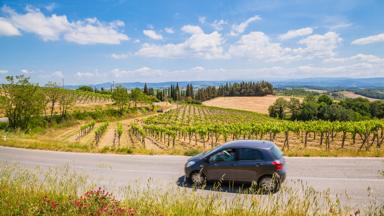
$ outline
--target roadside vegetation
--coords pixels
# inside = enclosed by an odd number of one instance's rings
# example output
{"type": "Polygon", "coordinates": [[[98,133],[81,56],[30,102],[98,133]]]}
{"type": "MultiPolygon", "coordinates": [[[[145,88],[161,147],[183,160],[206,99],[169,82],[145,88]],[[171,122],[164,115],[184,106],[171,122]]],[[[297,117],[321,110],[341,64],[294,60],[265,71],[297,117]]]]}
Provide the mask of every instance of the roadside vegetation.
{"type": "Polygon", "coordinates": [[[110,185],[109,190],[98,186],[84,175],[80,175],[65,167],[47,171],[35,170],[28,170],[18,166],[1,163],[0,168],[0,207],[3,215],[134,215],[232,215],[350,215],[382,215],[384,211],[384,206],[373,197],[367,195],[367,199],[356,207],[352,208],[344,204],[340,197],[331,196],[329,191],[319,192],[301,182],[295,182],[292,187],[283,185],[279,193],[273,194],[261,195],[251,188],[239,189],[230,196],[224,196],[219,192],[227,189],[218,182],[212,189],[204,188],[200,189],[184,187],[171,186],[160,188],[152,187],[149,179],[146,186],[132,185],[121,188],[114,188],[110,185]],[[217,192],[204,194],[204,190],[212,190],[217,192]],[[116,190],[116,194],[109,193],[116,190]]]}

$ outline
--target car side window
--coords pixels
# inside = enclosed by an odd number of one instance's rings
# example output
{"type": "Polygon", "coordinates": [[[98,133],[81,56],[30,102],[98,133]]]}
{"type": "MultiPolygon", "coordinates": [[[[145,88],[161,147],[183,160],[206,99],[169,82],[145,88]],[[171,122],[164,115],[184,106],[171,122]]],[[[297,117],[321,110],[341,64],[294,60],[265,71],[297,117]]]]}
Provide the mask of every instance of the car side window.
{"type": "Polygon", "coordinates": [[[239,160],[261,160],[263,159],[262,154],[259,150],[246,148],[243,148],[238,150],[239,152],[239,160]]]}
{"type": "Polygon", "coordinates": [[[235,161],[236,159],[236,153],[235,149],[225,149],[213,155],[209,158],[209,162],[222,162],[235,161]]]}

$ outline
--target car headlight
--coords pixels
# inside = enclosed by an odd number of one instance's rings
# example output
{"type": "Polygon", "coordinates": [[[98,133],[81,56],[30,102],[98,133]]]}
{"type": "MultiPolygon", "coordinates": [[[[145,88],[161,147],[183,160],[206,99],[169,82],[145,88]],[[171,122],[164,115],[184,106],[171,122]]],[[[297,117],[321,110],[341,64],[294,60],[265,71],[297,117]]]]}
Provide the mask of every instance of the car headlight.
{"type": "Polygon", "coordinates": [[[197,162],[193,161],[189,161],[186,165],[186,167],[188,167],[192,166],[197,162]]]}

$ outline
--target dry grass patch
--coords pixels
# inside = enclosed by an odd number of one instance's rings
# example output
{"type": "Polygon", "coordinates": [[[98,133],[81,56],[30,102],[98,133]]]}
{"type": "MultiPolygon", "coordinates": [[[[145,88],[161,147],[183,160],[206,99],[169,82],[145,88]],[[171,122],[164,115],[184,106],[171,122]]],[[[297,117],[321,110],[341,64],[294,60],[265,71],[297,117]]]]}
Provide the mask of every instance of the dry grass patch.
{"type": "Polygon", "coordinates": [[[351,98],[353,99],[361,97],[362,98],[368,99],[370,101],[375,101],[379,99],[370,98],[362,95],[360,95],[350,91],[342,91],[338,93],[342,94],[341,95],[347,98],[351,98]]]}
{"type": "MultiPolygon", "coordinates": [[[[276,100],[277,98],[282,97],[288,100],[292,97],[286,96],[280,96],[268,95],[266,96],[262,96],[260,97],[256,96],[234,97],[219,97],[203,102],[204,105],[216,107],[227,108],[242,110],[256,112],[266,114],[268,114],[268,107],[272,105],[276,100]]],[[[302,100],[302,98],[298,99],[302,100]]]]}

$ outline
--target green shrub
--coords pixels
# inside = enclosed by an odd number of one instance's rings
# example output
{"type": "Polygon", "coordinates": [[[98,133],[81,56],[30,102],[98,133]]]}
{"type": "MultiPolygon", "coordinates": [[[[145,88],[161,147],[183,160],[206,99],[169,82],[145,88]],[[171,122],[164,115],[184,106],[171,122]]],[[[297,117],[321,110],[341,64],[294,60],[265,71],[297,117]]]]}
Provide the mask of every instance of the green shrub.
{"type": "Polygon", "coordinates": [[[184,152],[184,155],[187,156],[193,156],[198,154],[201,153],[201,150],[196,149],[192,148],[193,149],[189,149],[184,152]]]}
{"type": "Polygon", "coordinates": [[[0,122],[0,130],[4,130],[7,129],[8,125],[8,123],[6,122],[0,122]]]}

